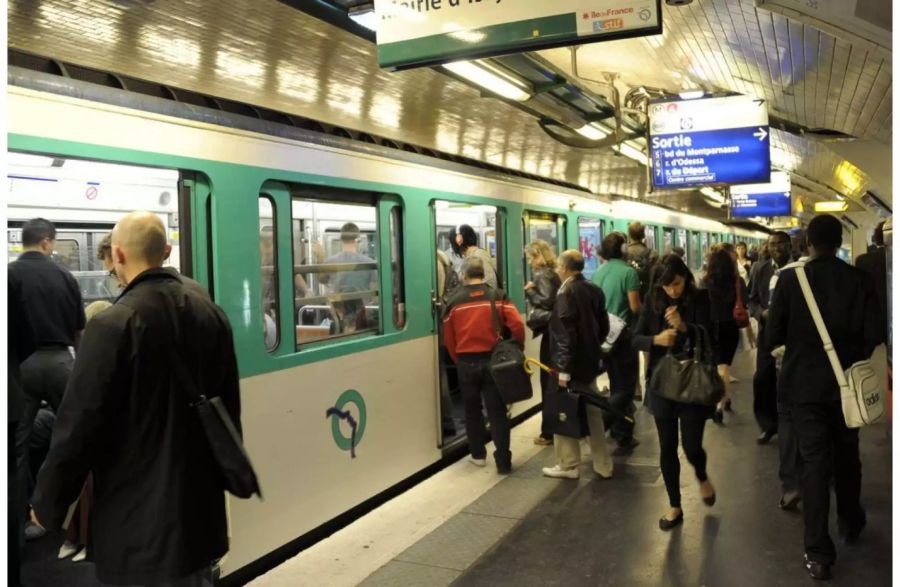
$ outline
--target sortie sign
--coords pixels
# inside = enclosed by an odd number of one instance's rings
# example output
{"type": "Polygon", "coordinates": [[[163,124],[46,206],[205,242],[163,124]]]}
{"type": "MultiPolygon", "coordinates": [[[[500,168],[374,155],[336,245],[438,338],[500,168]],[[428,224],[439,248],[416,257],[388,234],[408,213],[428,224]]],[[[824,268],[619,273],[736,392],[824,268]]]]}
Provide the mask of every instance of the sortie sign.
{"type": "Polygon", "coordinates": [[[535,0],[375,0],[379,65],[384,68],[397,69],[434,65],[464,59],[480,58],[552,47],[662,33],[660,0],[568,0],[552,2],[535,0]]]}

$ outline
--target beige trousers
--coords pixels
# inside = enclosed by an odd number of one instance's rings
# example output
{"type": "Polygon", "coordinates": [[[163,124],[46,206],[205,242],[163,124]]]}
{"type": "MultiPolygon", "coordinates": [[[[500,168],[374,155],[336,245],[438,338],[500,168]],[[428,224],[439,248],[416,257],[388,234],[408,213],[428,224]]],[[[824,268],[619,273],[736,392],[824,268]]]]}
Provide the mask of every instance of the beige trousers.
{"type": "MultiPolygon", "coordinates": [[[[590,433],[589,438],[594,471],[604,477],[611,477],[613,470],[613,462],[609,453],[606,442],[602,410],[592,405],[585,404],[586,416],[590,433]]],[[[581,464],[581,443],[579,439],[554,434],[554,445],[559,467],[565,470],[576,468],[581,464]]]]}

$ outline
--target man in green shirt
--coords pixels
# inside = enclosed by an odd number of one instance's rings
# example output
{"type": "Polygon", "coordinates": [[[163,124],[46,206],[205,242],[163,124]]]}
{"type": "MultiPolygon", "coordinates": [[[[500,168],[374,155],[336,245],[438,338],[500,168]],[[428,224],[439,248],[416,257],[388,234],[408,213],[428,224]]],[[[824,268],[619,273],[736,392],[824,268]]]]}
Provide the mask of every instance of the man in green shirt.
{"type": "MultiPolygon", "coordinates": [[[[619,232],[612,232],[604,238],[599,248],[599,254],[604,262],[592,276],[592,281],[604,291],[607,312],[624,320],[627,326],[619,335],[605,361],[610,382],[610,403],[627,415],[634,413],[634,399],[638,376],[638,353],[631,345],[631,328],[635,322],[641,307],[640,294],[640,280],[637,270],[623,259],[626,236],[619,232]]],[[[605,425],[621,448],[631,449],[637,446],[638,442],[633,435],[634,424],[605,412],[605,425]]]]}

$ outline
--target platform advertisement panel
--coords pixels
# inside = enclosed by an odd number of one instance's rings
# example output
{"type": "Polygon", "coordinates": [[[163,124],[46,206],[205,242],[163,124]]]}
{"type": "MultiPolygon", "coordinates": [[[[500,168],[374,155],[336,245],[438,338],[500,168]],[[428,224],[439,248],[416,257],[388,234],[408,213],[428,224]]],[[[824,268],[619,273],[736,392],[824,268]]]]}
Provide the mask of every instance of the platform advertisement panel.
{"type": "Polygon", "coordinates": [[[480,58],[552,47],[662,33],[661,0],[568,0],[564,2],[547,2],[512,0],[375,0],[379,65],[384,68],[399,69],[434,65],[462,59],[480,58]]]}
{"type": "Polygon", "coordinates": [[[658,188],[679,188],[721,184],[761,183],[770,181],[770,143],[767,108],[764,100],[743,96],[731,96],[718,98],[656,102],[650,105],[650,151],[653,185],[658,188]]]}
{"type": "Polygon", "coordinates": [[[791,187],[790,175],[784,172],[775,171],[771,172],[771,182],[764,184],[751,184],[730,187],[731,201],[731,212],[733,217],[763,217],[790,216],[792,212],[791,187]]]}

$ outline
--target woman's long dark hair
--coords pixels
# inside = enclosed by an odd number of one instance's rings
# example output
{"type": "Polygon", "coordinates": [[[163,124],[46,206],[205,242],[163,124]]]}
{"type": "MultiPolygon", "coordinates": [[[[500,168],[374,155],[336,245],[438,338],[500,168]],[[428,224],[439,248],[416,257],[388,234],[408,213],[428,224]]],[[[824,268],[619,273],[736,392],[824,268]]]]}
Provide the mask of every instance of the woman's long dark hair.
{"type": "Polygon", "coordinates": [[[471,246],[477,246],[478,243],[477,234],[471,226],[466,224],[463,224],[450,231],[450,244],[455,254],[460,257],[463,257],[464,252],[471,246]],[[463,239],[463,245],[457,245],[455,236],[458,234],[462,235],[463,239]]]}
{"type": "Polygon", "coordinates": [[[734,291],[737,277],[737,271],[736,264],[727,248],[722,247],[714,250],[710,253],[707,259],[707,272],[704,278],[704,283],[709,290],[715,295],[726,292],[734,291]]]}
{"type": "Polygon", "coordinates": [[[684,291],[679,301],[679,305],[689,304],[695,295],[697,290],[693,275],[681,257],[676,254],[667,254],[653,268],[651,275],[651,281],[648,299],[652,309],[658,313],[662,313],[669,304],[669,297],[662,288],[670,284],[679,276],[683,277],[685,281],[684,291]]]}

